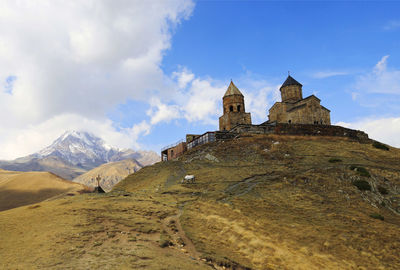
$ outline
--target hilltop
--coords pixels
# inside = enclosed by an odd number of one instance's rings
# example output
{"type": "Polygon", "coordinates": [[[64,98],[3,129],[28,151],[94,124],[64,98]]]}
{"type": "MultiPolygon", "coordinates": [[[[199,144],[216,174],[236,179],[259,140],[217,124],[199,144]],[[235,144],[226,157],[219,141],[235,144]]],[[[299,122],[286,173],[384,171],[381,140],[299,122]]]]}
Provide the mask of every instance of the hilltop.
{"type": "Polygon", "coordinates": [[[158,163],[144,168],[117,184],[111,192],[103,195],[87,194],[43,202],[32,207],[21,207],[0,213],[0,226],[3,230],[0,241],[0,259],[3,268],[34,266],[38,268],[81,268],[212,269],[225,267],[238,269],[399,269],[400,239],[400,149],[390,147],[386,150],[377,148],[370,143],[361,143],[344,138],[329,137],[260,135],[243,135],[235,140],[216,142],[193,148],[176,160],[158,163]],[[187,174],[196,175],[196,184],[180,184],[181,179],[187,174]],[[29,233],[25,225],[29,220],[29,233]]]}

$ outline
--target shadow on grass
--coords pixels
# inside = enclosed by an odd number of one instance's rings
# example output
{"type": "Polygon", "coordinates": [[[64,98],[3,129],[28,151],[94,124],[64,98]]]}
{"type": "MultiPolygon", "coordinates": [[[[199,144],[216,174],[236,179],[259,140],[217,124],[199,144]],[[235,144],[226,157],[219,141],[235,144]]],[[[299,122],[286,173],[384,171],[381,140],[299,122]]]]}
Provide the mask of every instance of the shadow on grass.
{"type": "Polygon", "coordinates": [[[60,194],[67,192],[65,189],[43,189],[39,191],[35,192],[12,190],[3,189],[5,190],[0,190],[0,211],[2,211],[22,206],[37,203],[60,194]]]}

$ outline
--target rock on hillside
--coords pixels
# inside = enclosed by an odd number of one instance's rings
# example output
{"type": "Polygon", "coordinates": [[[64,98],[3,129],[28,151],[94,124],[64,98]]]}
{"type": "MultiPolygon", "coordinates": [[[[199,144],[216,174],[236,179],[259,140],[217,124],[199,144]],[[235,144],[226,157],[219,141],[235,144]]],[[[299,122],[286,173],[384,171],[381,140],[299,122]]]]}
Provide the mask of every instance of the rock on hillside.
{"type": "Polygon", "coordinates": [[[58,138],[49,146],[34,154],[11,161],[0,161],[0,168],[18,171],[49,171],[58,175],[66,179],[71,180],[81,174],[105,163],[129,159],[135,159],[143,166],[150,165],[160,160],[159,156],[154,152],[150,151],[135,151],[131,149],[120,149],[106,144],[103,140],[88,132],[68,131],[58,138]]]}
{"type": "Polygon", "coordinates": [[[36,203],[58,195],[68,193],[73,194],[86,192],[89,190],[83,185],[65,180],[51,173],[45,172],[26,172],[6,171],[0,169],[0,211],[9,209],[25,205],[36,203]]]}
{"type": "Polygon", "coordinates": [[[127,159],[125,160],[103,164],[75,178],[73,181],[79,183],[83,184],[90,187],[94,187],[97,186],[97,182],[95,179],[99,174],[101,178],[100,184],[102,188],[106,191],[110,191],[114,185],[129,175],[139,170],[142,166],[136,160],[132,159],[127,159]]]}

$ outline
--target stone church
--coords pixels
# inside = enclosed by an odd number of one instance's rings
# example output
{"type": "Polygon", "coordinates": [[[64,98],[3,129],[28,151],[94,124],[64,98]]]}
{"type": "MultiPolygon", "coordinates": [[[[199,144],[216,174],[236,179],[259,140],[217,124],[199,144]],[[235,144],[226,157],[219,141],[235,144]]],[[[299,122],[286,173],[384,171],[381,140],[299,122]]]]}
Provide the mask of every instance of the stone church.
{"type": "Polygon", "coordinates": [[[302,85],[289,75],[280,88],[282,101],[274,104],[269,110],[269,120],[257,125],[253,125],[251,119],[251,115],[245,111],[244,97],[235,84],[231,81],[223,97],[223,114],[219,119],[219,131],[209,131],[202,134],[186,134],[186,141],[181,140],[174,144],[161,149],[162,162],[178,158],[187,151],[193,148],[201,145],[218,141],[223,141],[233,139],[242,133],[253,134],[303,135],[316,136],[330,136],[347,137],[362,142],[370,142],[367,134],[361,131],[353,130],[338,126],[331,126],[330,119],[330,110],[320,105],[320,99],[313,95],[303,98],[302,93],[302,85]]]}
{"type": "Polygon", "coordinates": [[[235,85],[232,81],[231,81],[229,86],[223,97],[223,115],[219,119],[219,131],[229,131],[235,126],[239,124],[251,124],[251,117],[250,113],[246,113],[245,111],[244,96],[235,85]]]}
{"type": "Polygon", "coordinates": [[[280,88],[282,102],[276,102],[269,110],[269,123],[275,122],[279,123],[306,124],[311,124],[330,125],[330,110],[320,105],[320,99],[313,95],[303,98],[302,93],[302,85],[289,75],[280,88]]]}

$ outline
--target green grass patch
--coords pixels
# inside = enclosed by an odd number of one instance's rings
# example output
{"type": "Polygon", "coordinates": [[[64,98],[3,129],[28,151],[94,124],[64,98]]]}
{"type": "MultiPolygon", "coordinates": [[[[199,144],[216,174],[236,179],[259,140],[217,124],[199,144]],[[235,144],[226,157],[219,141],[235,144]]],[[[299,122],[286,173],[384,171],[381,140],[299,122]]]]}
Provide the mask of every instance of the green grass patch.
{"type": "Polygon", "coordinates": [[[338,158],[330,158],[329,161],[331,163],[335,163],[342,162],[342,160],[338,158]]]}
{"type": "Polygon", "coordinates": [[[357,187],[359,190],[363,191],[367,190],[371,190],[371,186],[370,185],[367,181],[363,180],[357,180],[353,182],[353,185],[357,187]]]}
{"type": "Polygon", "coordinates": [[[386,145],[376,141],[372,144],[374,148],[375,146],[375,148],[384,150],[389,151],[389,147],[386,145]]]}
{"type": "Polygon", "coordinates": [[[371,176],[367,169],[363,167],[354,165],[351,165],[350,168],[350,170],[356,171],[360,176],[369,177],[371,176]]]}
{"type": "Polygon", "coordinates": [[[371,213],[370,216],[371,218],[378,219],[383,221],[384,219],[385,218],[381,215],[377,213],[371,213]]]}

